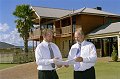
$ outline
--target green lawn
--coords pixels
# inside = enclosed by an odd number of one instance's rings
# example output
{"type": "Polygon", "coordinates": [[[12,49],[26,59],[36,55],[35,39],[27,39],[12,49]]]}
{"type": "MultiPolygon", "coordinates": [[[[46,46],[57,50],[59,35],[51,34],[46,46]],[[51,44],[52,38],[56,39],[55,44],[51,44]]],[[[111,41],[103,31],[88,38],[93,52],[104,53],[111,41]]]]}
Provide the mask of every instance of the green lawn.
{"type": "Polygon", "coordinates": [[[11,67],[18,65],[19,64],[0,64],[0,70],[3,69],[11,67]]]}
{"type": "MultiPolygon", "coordinates": [[[[96,79],[120,79],[120,62],[97,62],[95,66],[96,72],[96,79]]],[[[58,74],[60,79],[73,79],[73,68],[71,67],[67,68],[62,68],[58,70],[58,74]]]]}

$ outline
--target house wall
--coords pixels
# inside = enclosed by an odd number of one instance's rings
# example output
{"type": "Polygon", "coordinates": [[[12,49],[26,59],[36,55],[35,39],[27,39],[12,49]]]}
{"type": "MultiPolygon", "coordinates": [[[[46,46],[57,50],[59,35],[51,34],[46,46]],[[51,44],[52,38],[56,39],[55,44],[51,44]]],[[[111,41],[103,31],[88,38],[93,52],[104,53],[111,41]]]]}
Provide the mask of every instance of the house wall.
{"type": "Polygon", "coordinates": [[[67,56],[69,52],[70,47],[71,49],[71,37],[66,37],[64,38],[57,38],[56,37],[55,42],[58,46],[61,52],[63,57],[67,57],[67,56]]]}
{"type": "MultiPolygon", "coordinates": [[[[77,15],[76,20],[76,25],[81,25],[82,28],[85,33],[86,34],[90,32],[99,26],[104,24],[104,17],[100,16],[90,15],[77,15]]],[[[78,28],[80,27],[75,27],[78,28]]]]}

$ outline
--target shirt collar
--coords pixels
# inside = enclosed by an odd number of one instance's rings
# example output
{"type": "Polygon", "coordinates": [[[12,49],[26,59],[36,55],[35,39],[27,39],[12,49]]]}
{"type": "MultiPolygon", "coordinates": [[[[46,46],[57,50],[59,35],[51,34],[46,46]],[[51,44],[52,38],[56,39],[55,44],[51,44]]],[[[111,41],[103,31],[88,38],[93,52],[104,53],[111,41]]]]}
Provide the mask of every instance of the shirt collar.
{"type": "Polygon", "coordinates": [[[85,39],[82,43],[78,42],[77,43],[77,44],[81,44],[81,46],[83,46],[85,42],[85,39]]]}
{"type": "Polygon", "coordinates": [[[43,40],[44,45],[47,46],[49,46],[47,45],[52,43],[50,42],[49,44],[47,41],[43,40]]]}

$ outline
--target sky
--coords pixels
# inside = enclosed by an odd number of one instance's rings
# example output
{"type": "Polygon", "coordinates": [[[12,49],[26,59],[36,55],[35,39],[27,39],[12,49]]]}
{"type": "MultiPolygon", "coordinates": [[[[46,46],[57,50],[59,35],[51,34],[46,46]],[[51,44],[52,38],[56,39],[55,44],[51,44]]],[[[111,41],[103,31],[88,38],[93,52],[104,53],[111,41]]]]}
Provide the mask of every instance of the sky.
{"type": "MultiPolygon", "coordinates": [[[[23,40],[19,35],[19,33],[17,31],[15,22],[13,22],[17,19],[14,15],[13,17],[13,12],[14,12],[17,5],[26,4],[30,5],[31,6],[39,6],[43,7],[58,8],[73,10],[74,8],[74,10],[79,9],[85,7],[90,8],[94,8],[98,6],[98,7],[102,7],[102,10],[108,12],[114,13],[115,14],[119,14],[120,16],[120,0],[0,0],[0,42],[4,42],[18,46],[22,46],[24,45],[23,40]]],[[[30,43],[29,41],[29,45],[32,45],[31,41],[30,43]]]]}

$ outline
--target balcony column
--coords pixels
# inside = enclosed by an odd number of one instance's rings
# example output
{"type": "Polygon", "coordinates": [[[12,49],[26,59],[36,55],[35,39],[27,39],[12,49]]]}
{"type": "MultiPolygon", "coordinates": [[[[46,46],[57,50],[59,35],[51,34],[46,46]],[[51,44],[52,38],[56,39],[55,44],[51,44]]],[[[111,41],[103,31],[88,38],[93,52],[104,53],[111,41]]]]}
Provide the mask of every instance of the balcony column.
{"type": "Polygon", "coordinates": [[[118,41],[117,40],[118,46],[118,58],[120,58],[120,31],[119,34],[117,37],[118,41]]]}
{"type": "Polygon", "coordinates": [[[62,20],[60,18],[60,30],[61,28],[60,33],[61,35],[62,31],[62,20]]]}
{"type": "Polygon", "coordinates": [[[34,39],[33,41],[33,53],[34,51],[34,39]]]}
{"type": "Polygon", "coordinates": [[[73,31],[73,25],[72,20],[72,16],[70,17],[71,29],[71,46],[74,42],[73,37],[74,36],[73,31]]]}
{"type": "Polygon", "coordinates": [[[37,40],[36,42],[36,48],[37,46],[37,40]]]}
{"type": "Polygon", "coordinates": [[[53,28],[54,36],[56,36],[56,27],[55,26],[56,24],[54,20],[53,24],[53,28]]]}
{"type": "Polygon", "coordinates": [[[39,42],[41,42],[41,36],[42,32],[41,25],[41,19],[39,19],[39,29],[40,27],[39,31],[40,35],[39,38],[39,42]]]}

